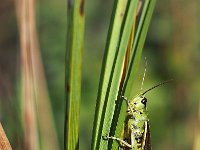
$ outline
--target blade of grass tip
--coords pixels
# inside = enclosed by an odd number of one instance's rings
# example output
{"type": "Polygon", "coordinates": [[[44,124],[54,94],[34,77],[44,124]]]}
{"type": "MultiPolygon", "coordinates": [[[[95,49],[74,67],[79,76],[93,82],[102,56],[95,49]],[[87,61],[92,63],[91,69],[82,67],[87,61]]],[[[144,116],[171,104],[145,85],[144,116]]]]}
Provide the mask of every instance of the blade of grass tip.
{"type": "MultiPolygon", "coordinates": [[[[141,56],[143,47],[146,37],[148,29],[151,19],[152,14],[155,6],[156,0],[146,0],[143,7],[141,17],[139,20],[139,24],[137,30],[136,29],[136,34],[133,45],[133,52],[129,66],[128,72],[123,89],[122,94],[123,95],[125,95],[125,97],[131,98],[134,96],[132,92],[132,88],[134,84],[134,82],[136,78],[136,74],[138,69],[141,56]]],[[[126,109],[126,105],[122,101],[118,104],[121,105],[122,103],[122,107],[118,109],[116,113],[120,114],[119,115],[118,121],[115,136],[117,137],[121,137],[121,135],[123,128],[123,121],[125,117],[126,109]]],[[[113,143],[113,148],[117,149],[115,148],[118,146],[117,143],[113,143]]]]}
{"type": "Polygon", "coordinates": [[[103,107],[105,101],[106,91],[108,87],[108,83],[110,76],[112,68],[112,65],[114,61],[115,54],[117,50],[117,44],[120,38],[120,30],[122,25],[123,17],[124,19],[125,9],[127,4],[127,0],[116,0],[114,3],[111,19],[106,45],[105,50],[104,56],[102,64],[102,68],[101,75],[99,83],[99,88],[97,98],[96,109],[95,113],[93,129],[92,140],[91,149],[94,150],[98,150],[99,148],[99,144],[101,137],[100,133],[99,135],[100,127],[100,123],[102,115],[103,107]]]}
{"type": "MultiPolygon", "coordinates": [[[[121,79],[123,70],[125,54],[126,54],[126,50],[128,46],[128,42],[130,35],[132,27],[133,22],[135,21],[136,11],[137,6],[138,2],[137,0],[135,1],[130,0],[127,6],[126,11],[127,12],[126,17],[124,21],[124,25],[122,29],[122,33],[121,40],[119,44],[119,48],[116,54],[114,63],[112,67],[111,78],[110,77],[109,82],[108,89],[106,95],[106,101],[104,107],[104,111],[102,115],[102,133],[99,135],[103,136],[107,135],[110,133],[110,129],[112,120],[114,114],[115,102],[117,98],[121,79]]],[[[107,149],[108,147],[108,141],[106,140],[101,140],[100,143],[100,148],[103,149],[107,149]]],[[[109,144],[110,145],[111,145],[110,141],[109,144]]]]}
{"type": "Polygon", "coordinates": [[[82,54],[84,34],[84,20],[85,22],[84,5],[85,1],[83,0],[68,0],[68,30],[66,60],[66,79],[65,83],[66,93],[66,108],[65,129],[65,138],[64,149],[68,150],[72,150],[79,149],[79,130],[80,120],[79,122],[80,115],[80,111],[81,89],[81,78],[82,58],[82,54]]]}
{"type": "Polygon", "coordinates": [[[1,124],[0,122],[0,149],[3,150],[12,150],[12,148],[7,137],[1,124]]]}

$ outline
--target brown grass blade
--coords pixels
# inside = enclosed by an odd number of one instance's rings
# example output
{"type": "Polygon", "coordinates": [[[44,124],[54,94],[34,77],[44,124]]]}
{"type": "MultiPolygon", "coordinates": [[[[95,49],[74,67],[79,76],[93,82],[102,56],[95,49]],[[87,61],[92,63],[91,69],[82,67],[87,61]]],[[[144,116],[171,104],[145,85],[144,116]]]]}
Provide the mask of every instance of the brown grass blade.
{"type": "Polygon", "coordinates": [[[34,89],[33,72],[32,67],[33,69],[31,58],[32,45],[31,41],[30,26],[31,28],[30,19],[30,7],[29,3],[30,1],[21,0],[21,1],[22,2],[17,4],[19,12],[19,19],[20,36],[21,56],[21,89],[22,87],[21,94],[22,115],[22,119],[24,130],[25,144],[25,148],[28,150],[35,150],[39,149],[38,132],[37,126],[36,111],[36,106],[34,96],[34,89]]]}
{"type": "Polygon", "coordinates": [[[5,133],[3,128],[0,122],[0,150],[12,150],[12,148],[5,133]]]}
{"type": "Polygon", "coordinates": [[[25,136],[25,148],[28,150],[36,150],[40,147],[43,149],[54,150],[59,148],[52,112],[49,100],[49,96],[47,91],[46,80],[44,75],[44,71],[40,54],[38,39],[36,27],[35,14],[35,0],[16,0],[16,11],[18,22],[20,38],[21,54],[21,69],[22,91],[21,89],[22,95],[21,101],[22,105],[22,118],[25,136]],[[39,146],[39,138],[41,144],[39,146]],[[40,130],[40,135],[38,134],[40,130]]]}

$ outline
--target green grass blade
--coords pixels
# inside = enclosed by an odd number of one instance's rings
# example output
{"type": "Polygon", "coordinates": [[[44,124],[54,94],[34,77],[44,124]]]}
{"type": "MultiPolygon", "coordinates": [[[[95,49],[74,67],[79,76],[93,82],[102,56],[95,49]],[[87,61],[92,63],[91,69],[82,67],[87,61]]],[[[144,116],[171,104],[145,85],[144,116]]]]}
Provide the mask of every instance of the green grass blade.
{"type": "Polygon", "coordinates": [[[139,24],[135,39],[133,46],[133,53],[129,68],[130,68],[128,73],[125,85],[125,95],[129,97],[133,97],[134,96],[132,92],[132,88],[134,84],[134,80],[136,79],[136,75],[138,70],[141,56],[144,45],[144,44],[148,30],[151,19],[154,9],[156,2],[156,0],[149,0],[144,4],[144,8],[142,13],[141,20],[139,23],[139,24]]]}
{"type": "MultiPolygon", "coordinates": [[[[99,126],[97,141],[95,149],[107,149],[108,145],[108,141],[102,140],[102,136],[109,134],[110,130],[111,123],[114,112],[115,105],[115,101],[117,98],[123,69],[124,63],[124,59],[126,52],[126,51],[128,44],[129,38],[131,31],[133,23],[135,20],[137,5],[138,1],[131,1],[133,0],[129,1],[125,12],[126,12],[123,22],[124,20],[123,25],[120,30],[121,30],[121,37],[120,41],[117,41],[118,43],[115,48],[120,47],[116,50],[113,63],[108,62],[111,67],[112,65],[111,72],[109,79],[108,84],[105,90],[106,90],[105,97],[103,97],[104,99],[104,104],[101,113],[102,114],[99,126]]],[[[107,55],[108,58],[111,55],[107,55]]],[[[120,6],[118,2],[118,6],[120,6]]]]}
{"type": "Polygon", "coordinates": [[[79,120],[80,116],[80,110],[81,88],[81,82],[82,54],[83,43],[84,29],[84,22],[85,18],[84,9],[84,0],[73,0],[75,1],[68,0],[68,41],[67,45],[66,62],[66,111],[65,132],[65,141],[64,146],[66,150],[72,150],[79,149],[79,128],[80,122],[79,120]]]}
{"type": "MultiPolygon", "coordinates": [[[[122,37],[120,42],[119,51],[116,56],[116,61],[115,63],[114,61],[112,73],[113,71],[112,77],[109,82],[110,84],[108,88],[107,95],[106,94],[107,104],[105,108],[105,115],[104,119],[102,132],[102,136],[104,136],[110,133],[110,129],[114,113],[115,105],[115,101],[117,100],[119,89],[122,77],[123,70],[124,64],[124,60],[126,52],[132,27],[133,23],[134,24],[136,13],[138,1],[133,1],[131,0],[127,8],[127,15],[122,33],[122,37]]],[[[100,145],[102,149],[106,149],[107,147],[108,141],[102,140],[101,141],[100,145]]],[[[111,142],[109,142],[109,145],[111,145],[111,142]]]]}
{"type": "Polygon", "coordinates": [[[103,107],[105,100],[106,92],[108,87],[108,83],[110,76],[112,68],[112,65],[114,61],[115,54],[117,50],[118,41],[120,40],[120,30],[122,26],[125,10],[127,4],[127,0],[116,0],[114,6],[108,35],[107,40],[105,51],[104,58],[102,66],[102,70],[99,85],[99,89],[97,99],[96,109],[94,121],[93,131],[92,140],[92,144],[91,149],[93,150],[97,150],[99,146],[99,144],[101,137],[99,134],[100,128],[101,114],[102,116],[103,107]]]}
{"type": "MultiPolygon", "coordinates": [[[[125,82],[122,93],[122,95],[125,95],[125,97],[131,98],[134,96],[132,92],[132,87],[133,89],[134,82],[137,77],[136,76],[139,66],[141,56],[148,29],[151,19],[152,14],[155,6],[156,0],[147,0],[149,1],[145,1],[138,27],[136,31],[136,34],[133,45],[133,52],[130,63],[127,76],[125,82]]],[[[117,114],[115,119],[120,121],[117,124],[117,126],[115,134],[116,137],[121,137],[121,135],[123,127],[123,121],[125,118],[125,116],[126,106],[124,102],[122,106],[122,100],[120,100],[117,102],[120,108],[117,108],[116,113],[120,114],[119,115],[119,118],[117,114]]],[[[114,142],[112,149],[118,149],[118,143],[114,142]]],[[[113,129],[115,129],[116,123],[115,121],[113,124],[113,129]]]]}

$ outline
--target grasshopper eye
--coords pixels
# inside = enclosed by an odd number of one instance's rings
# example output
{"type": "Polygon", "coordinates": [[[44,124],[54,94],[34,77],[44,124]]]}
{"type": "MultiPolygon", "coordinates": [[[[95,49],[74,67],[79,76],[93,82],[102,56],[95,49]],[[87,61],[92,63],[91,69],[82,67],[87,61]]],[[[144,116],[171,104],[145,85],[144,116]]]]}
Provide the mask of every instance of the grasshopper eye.
{"type": "Polygon", "coordinates": [[[144,97],[141,101],[141,103],[145,105],[146,107],[147,99],[144,97]]]}

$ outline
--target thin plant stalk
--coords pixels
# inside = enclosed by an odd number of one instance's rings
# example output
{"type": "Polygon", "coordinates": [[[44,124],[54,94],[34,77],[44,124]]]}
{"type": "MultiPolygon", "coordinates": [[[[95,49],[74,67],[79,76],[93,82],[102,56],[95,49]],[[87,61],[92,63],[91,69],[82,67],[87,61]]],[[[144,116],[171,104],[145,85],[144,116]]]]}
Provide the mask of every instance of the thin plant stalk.
{"type": "Polygon", "coordinates": [[[26,31],[30,31],[30,23],[29,19],[30,15],[28,10],[30,10],[28,3],[30,1],[21,0],[21,7],[19,15],[20,15],[20,22],[19,20],[20,28],[20,36],[21,56],[21,93],[21,98],[22,118],[22,122],[24,131],[25,147],[28,150],[35,150],[39,149],[39,141],[36,115],[36,111],[34,95],[34,86],[32,67],[31,57],[30,53],[31,49],[30,43],[30,33],[26,31]]]}
{"type": "Polygon", "coordinates": [[[84,27],[85,17],[84,8],[85,0],[68,0],[68,21],[67,42],[66,63],[66,79],[65,84],[66,92],[65,90],[66,96],[66,105],[65,130],[64,149],[67,150],[75,150],[79,149],[79,142],[80,114],[80,110],[81,90],[81,86],[82,64],[82,54],[84,34],[84,27]]]}

